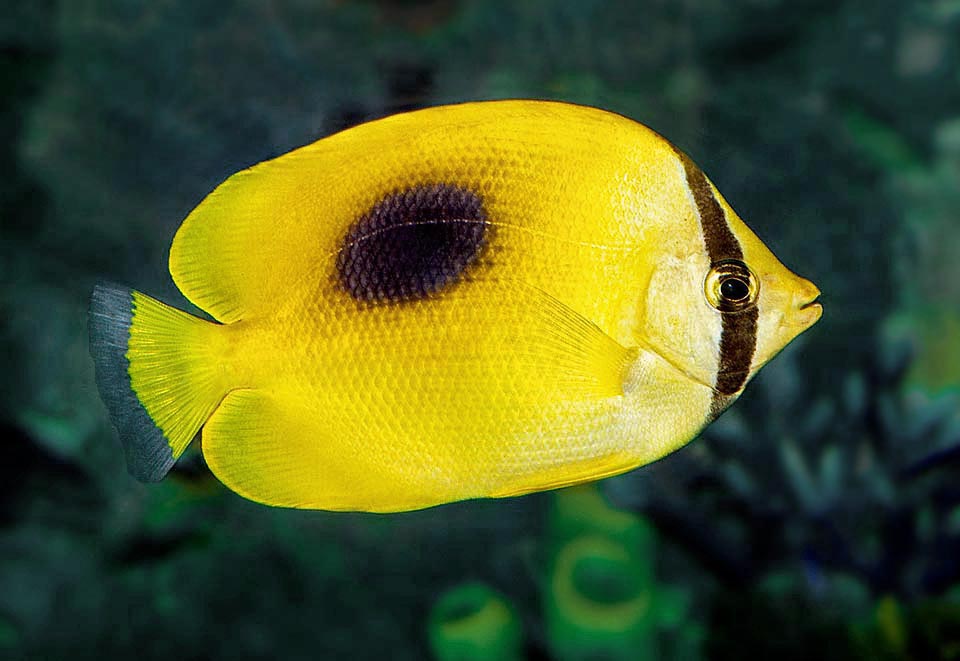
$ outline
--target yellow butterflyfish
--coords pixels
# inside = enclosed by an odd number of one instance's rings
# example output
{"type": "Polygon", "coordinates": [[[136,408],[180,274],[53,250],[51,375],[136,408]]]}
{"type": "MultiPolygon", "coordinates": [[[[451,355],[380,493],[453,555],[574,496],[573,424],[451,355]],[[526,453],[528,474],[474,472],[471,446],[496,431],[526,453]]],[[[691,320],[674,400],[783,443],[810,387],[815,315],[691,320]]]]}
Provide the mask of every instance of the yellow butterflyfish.
{"type": "Polygon", "coordinates": [[[649,463],[683,446],[735,399],[756,371],[821,316],[817,287],[787,270],[732,209],[692,160],[656,133],[633,120],[599,109],[556,102],[510,100],[443,106],[400,114],[353,127],[231,176],[188,215],[173,240],[168,267],[182,294],[217,321],[202,320],[126,287],[103,284],[92,293],[90,332],[98,386],[123,443],[130,473],[146,482],[162,479],[198,432],[207,466],[227,487],[249,499],[274,506],[385,512],[417,509],[462,499],[511,496],[595,480],[649,463]]]}

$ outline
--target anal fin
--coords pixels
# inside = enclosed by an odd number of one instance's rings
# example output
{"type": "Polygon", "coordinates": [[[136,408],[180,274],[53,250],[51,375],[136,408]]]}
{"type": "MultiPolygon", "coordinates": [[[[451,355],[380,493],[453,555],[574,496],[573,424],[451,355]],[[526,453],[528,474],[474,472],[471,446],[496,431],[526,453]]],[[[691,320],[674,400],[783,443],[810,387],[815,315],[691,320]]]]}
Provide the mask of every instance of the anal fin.
{"type": "Polygon", "coordinates": [[[241,496],[271,506],[311,509],[361,511],[395,511],[424,507],[427,503],[402,500],[372,465],[368,466],[361,455],[350,451],[350,438],[342,438],[318,424],[322,418],[293,398],[261,390],[233,390],[223,401],[203,429],[202,446],[206,462],[218,479],[241,496]]]}

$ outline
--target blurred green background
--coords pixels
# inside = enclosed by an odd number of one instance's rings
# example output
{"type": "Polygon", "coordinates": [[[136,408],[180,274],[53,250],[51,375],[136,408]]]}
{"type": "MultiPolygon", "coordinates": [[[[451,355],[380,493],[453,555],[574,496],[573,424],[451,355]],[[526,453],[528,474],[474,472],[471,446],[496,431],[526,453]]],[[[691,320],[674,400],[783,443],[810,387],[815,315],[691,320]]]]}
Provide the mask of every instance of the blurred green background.
{"type": "Polygon", "coordinates": [[[0,658],[243,659],[741,659],[960,659],[960,24],[959,0],[450,1],[7,0],[0,11],[0,232],[0,444],[0,658]],[[186,307],[165,270],[171,234],[191,208],[230,173],[361,121],[426,104],[505,97],[555,98],[605,107],[649,124],[692,155],[742,216],[784,262],[822,287],[823,320],[762,371],[739,402],[695,442],[659,463],[592,487],[501,501],[469,502],[391,516],[274,510],[243,501],[210,478],[198,457],[186,457],[166,482],[148,486],[132,481],[95,389],[86,338],[85,305],[96,278],[118,280],[186,307]]]}

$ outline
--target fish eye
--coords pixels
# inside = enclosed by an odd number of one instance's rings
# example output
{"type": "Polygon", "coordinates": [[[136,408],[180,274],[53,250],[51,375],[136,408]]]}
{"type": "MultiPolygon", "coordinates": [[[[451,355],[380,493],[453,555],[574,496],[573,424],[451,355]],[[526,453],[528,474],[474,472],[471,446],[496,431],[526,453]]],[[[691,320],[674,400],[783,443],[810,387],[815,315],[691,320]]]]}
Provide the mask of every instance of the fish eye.
{"type": "Polygon", "coordinates": [[[721,312],[736,312],[744,310],[755,304],[759,294],[759,281],[746,264],[739,260],[723,260],[712,265],[705,280],[704,290],[707,300],[711,306],[721,312]]]}
{"type": "Polygon", "coordinates": [[[741,301],[749,296],[749,287],[748,282],[736,276],[732,276],[721,281],[720,290],[721,297],[725,300],[736,302],[741,301]]]}

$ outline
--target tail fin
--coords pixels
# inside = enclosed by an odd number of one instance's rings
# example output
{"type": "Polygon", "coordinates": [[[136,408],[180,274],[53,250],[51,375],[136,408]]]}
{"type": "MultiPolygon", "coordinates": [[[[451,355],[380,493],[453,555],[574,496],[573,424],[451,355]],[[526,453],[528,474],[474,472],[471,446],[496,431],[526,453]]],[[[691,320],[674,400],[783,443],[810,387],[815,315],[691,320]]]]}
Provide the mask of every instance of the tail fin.
{"type": "Polygon", "coordinates": [[[123,444],[129,472],[141,481],[159,481],[166,475],[229,390],[223,380],[215,352],[218,326],[166,305],[132,289],[112,284],[98,284],[92,294],[89,319],[90,349],[95,365],[97,386],[123,444]]]}

